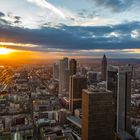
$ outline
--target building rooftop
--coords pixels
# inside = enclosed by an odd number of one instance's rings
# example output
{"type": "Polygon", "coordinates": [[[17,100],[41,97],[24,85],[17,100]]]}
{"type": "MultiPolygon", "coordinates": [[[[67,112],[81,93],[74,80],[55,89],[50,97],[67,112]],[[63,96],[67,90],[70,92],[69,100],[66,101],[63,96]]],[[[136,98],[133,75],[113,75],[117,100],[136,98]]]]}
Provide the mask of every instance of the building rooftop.
{"type": "Polygon", "coordinates": [[[71,115],[67,117],[67,121],[68,120],[77,126],[77,127],[82,128],[81,121],[81,119],[77,117],[71,115]]]}
{"type": "Polygon", "coordinates": [[[109,65],[108,67],[108,71],[119,72],[117,71],[124,72],[132,72],[132,66],[131,65],[117,66],[109,65]]]}
{"type": "Polygon", "coordinates": [[[75,78],[87,78],[83,75],[79,74],[76,74],[71,77],[75,78]]]}
{"type": "Polygon", "coordinates": [[[112,92],[103,87],[96,86],[92,86],[87,89],[83,89],[84,92],[85,90],[87,94],[96,94],[99,93],[97,94],[102,93],[112,93],[112,92]]]}
{"type": "Polygon", "coordinates": [[[71,133],[67,133],[69,134],[65,134],[64,136],[57,136],[56,134],[52,134],[50,137],[50,140],[74,140],[74,139],[71,133]]]}

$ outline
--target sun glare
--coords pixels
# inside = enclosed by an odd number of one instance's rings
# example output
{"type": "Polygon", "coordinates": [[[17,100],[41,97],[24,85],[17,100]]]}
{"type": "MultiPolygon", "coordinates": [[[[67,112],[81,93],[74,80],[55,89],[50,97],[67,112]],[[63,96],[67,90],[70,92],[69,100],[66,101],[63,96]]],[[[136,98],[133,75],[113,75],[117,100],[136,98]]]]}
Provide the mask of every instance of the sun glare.
{"type": "Polygon", "coordinates": [[[0,55],[3,55],[8,54],[13,52],[13,50],[11,49],[6,48],[2,47],[0,47],[0,55]]]}

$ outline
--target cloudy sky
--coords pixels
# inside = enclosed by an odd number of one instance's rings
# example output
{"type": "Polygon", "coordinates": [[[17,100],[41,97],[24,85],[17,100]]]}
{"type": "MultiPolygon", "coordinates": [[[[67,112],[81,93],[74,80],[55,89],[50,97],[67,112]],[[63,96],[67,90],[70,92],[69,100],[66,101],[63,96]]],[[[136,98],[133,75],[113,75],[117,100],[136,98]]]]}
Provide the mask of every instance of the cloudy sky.
{"type": "Polygon", "coordinates": [[[0,0],[0,45],[4,46],[8,48],[18,50],[20,51],[33,52],[41,58],[42,57],[44,58],[48,56],[54,58],[65,56],[75,57],[82,58],[92,58],[101,57],[105,52],[109,57],[116,58],[140,58],[140,0],[0,0]]]}

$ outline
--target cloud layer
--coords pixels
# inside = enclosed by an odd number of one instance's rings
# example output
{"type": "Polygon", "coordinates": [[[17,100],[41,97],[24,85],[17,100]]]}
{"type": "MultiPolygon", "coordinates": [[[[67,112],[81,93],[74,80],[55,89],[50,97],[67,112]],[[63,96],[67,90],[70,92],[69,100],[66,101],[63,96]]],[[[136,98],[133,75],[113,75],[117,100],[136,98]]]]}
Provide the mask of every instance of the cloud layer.
{"type": "Polygon", "coordinates": [[[139,3],[140,5],[140,1],[138,0],[90,0],[92,1],[99,6],[104,6],[102,7],[108,8],[115,12],[123,11],[129,9],[127,8],[132,8],[134,5],[134,7],[138,5],[139,3]]]}
{"type": "MultiPolygon", "coordinates": [[[[133,49],[140,48],[140,22],[130,22],[132,23],[127,23],[111,26],[97,26],[89,27],[71,26],[61,25],[54,28],[50,27],[42,27],[39,29],[32,29],[17,27],[11,26],[8,24],[2,25],[1,23],[0,28],[1,33],[0,36],[0,42],[11,42],[27,44],[32,44],[39,47],[24,47],[24,49],[38,51],[44,51],[50,49],[48,48],[54,49],[75,50],[85,50],[102,49],[106,49],[104,50],[111,49],[133,49]]],[[[17,48],[21,48],[18,45],[17,48]]],[[[22,46],[21,49],[23,49],[22,46]]]]}
{"type": "Polygon", "coordinates": [[[77,1],[73,0],[69,1],[63,0],[58,1],[56,0],[29,0],[17,1],[11,2],[8,6],[9,1],[6,0],[1,3],[0,8],[1,9],[0,16],[0,45],[3,44],[7,47],[22,50],[27,50],[45,52],[51,52],[56,55],[57,51],[63,55],[80,56],[89,56],[101,54],[106,52],[119,57],[123,55],[130,56],[134,54],[137,58],[140,53],[140,13],[138,9],[140,6],[140,0],[83,0],[77,1]]]}

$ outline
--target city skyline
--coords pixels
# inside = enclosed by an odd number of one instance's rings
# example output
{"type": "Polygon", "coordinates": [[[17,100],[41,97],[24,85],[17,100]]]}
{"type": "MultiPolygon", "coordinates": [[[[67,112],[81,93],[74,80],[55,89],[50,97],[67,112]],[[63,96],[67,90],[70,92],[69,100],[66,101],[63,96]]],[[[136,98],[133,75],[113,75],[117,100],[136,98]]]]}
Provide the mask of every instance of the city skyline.
{"type": "MultiPolygon", "coordinates": [[[[26,64],[15,66],[10,65],[0,66],[0,140],[45,140],[63,139],[76,140],[90,140],[94,139],[117,140],[124,140],[128,139],[132,140],[136,140],[140,139],[140,121],[139,116],[140,112],[139,108],[140,104],[140,64],[133,62],[132,64],[128,64],[128,62],[117,62],[107,63],[107,59],[104,54],[102,60],[96,62],[96,64],[92,58],[92,63],[85,62],[87,63],[80,62],[76,59],[70,59],[65,57],[58,62],[54,62],[47,64],[26,64]],[[106,75],[106,80],[102,77],[106,75]]],[[[8,53],[7,51],[3,51],[3,53],[8,53]]]]}
{"type": "Polygon", "coordinates": [[[0,6],[0,31],[1,29],[0,38],[0,60],[12,61],[29,60],[36,59],[40,60],[45,59],[60,59],[64,56],[72,58],[101,58],[104,53],[110,58],[140,58],[140,40],[140,13],[138,9],[140,4],[139,0],[130,1],[122,0],[107,0],[109,1],[101,0],[85,0],[77,1],[73,0],[69,1],[61,0],[22,0],[24,1],[13,0],[12,2],[7,0],[2,0],[0,6]]]}
{"type": "Polygon", "coordinates": [[[0,140],[93,140],[140,140],[140,9],[140,0],[0,0],[0,140]]]}

